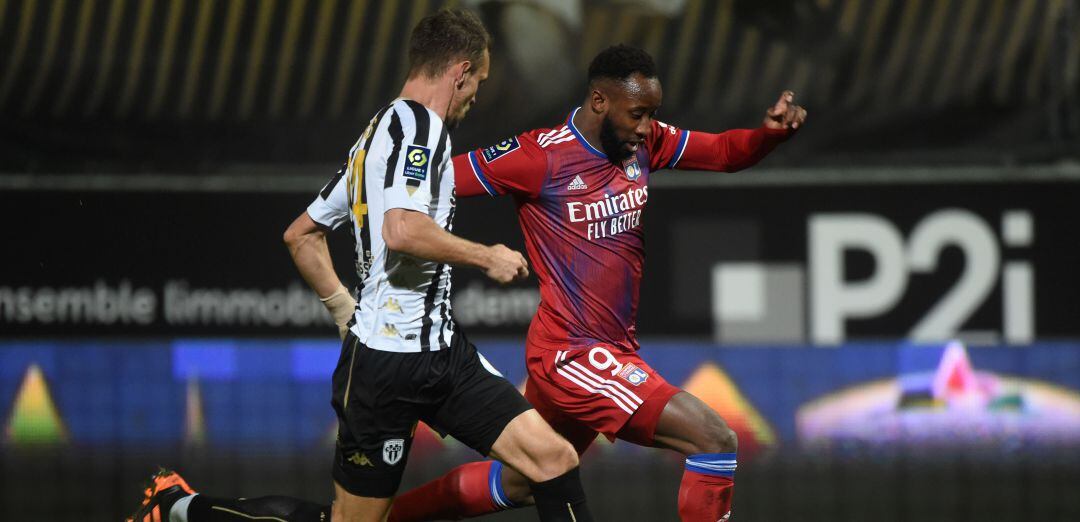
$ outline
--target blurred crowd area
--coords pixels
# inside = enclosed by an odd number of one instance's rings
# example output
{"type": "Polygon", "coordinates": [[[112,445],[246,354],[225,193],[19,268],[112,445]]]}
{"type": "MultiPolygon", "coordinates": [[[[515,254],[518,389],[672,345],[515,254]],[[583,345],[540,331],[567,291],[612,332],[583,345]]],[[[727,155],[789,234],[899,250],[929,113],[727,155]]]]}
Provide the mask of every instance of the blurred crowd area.
{"type": "Polygon", "coordinates": [[[514,0],[224,0],[13,0],[0,4],[0,171],[12,173],[107,173],[170,172],[190,174],[287,171],[295,164],[335,166],[377,108],[396,95],[407,70],[406,43],[410,28],[424,15],[444,5],[463,5],[480,11],[494,37],[492,77],[480,92],[477,106],[453,138],[458,151],[489,144],[526,128],[555,126],[584,95],[584,73],[593,54],[619,41],[639,45],[655,56],[666,96],[660,116],[670,123],[703,131],[754,126],[783,89],[792,89],[811,116],[800,136],[764,162],[771,167],[1018,165],[1076,161],[1080,142],[1080,9],[1070,0],[514,0]]]}

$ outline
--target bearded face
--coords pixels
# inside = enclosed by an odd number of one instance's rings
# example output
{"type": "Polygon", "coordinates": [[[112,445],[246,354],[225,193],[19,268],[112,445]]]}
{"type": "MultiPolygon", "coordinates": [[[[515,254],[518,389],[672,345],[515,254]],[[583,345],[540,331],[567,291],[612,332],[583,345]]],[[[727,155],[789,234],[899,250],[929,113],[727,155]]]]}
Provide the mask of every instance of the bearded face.
{"type": "Polygon", "coordinates": [[[649,136],[653,119],[662,99],[662,93],[659,82],[656,78],[649,78],[636,74],[627,79],[619,81],[608,81],[598,84],[603,97],[598,99],[603,115],[599,131],[601,149],[614,163],[621,163],[635,154],[649,136]]]}
{"type": "Polygon", "coordinates": [[[620,139],[616,131],[615,125],[610,116],[605,115],[602,121],[600,131],[600,140],[603,151],[613,162],[620,163],[632,156],[637,148],[631,149],[631,143],[625,140],[620,139]]]}

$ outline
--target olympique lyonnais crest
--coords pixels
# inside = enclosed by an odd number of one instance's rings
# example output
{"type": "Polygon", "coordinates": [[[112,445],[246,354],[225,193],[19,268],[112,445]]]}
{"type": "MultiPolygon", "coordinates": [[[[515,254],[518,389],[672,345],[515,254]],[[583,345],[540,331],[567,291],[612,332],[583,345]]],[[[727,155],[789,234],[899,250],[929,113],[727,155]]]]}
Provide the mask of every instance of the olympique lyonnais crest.
{"type": "Polygon", "coordinates": [[[636,157],[635,157],[623,163],[623,169],[625,172],[628,179],[632,181],[638,179],[641,174],[641,169],[639,165],[636,157]]]}
{"type": "Polygon", "coordinates": [[[404,439],[390,439],[385,441],[384,442],[382,455],[384,462],[391,466],[397,464],[403,456],[404,452],[404,439]]]}
{"type": "Polygon", "coordinates": [[[648,373],[631,363],[626,363],[622,370],[619,372],[619,376],[634,386],[638,386],[645,382],[648,377],[648,373]]]}

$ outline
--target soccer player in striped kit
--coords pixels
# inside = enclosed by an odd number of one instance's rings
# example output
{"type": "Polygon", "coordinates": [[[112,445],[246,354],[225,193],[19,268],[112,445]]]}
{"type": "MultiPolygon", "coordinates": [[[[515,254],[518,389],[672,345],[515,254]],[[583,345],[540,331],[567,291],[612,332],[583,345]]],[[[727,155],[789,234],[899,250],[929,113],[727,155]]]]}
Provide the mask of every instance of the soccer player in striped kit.
{"type": "Polygon", "coordinates": [[[418,420],[452,436],[484,455],[503,461],[527,476],[540,520],[555,522],[591,522],[573,448],[549,426],[512,385],[483,358],[453,320],[450,302],[451,265],[477,268],[501,284],[528,276],[525,257],[501,245],[481,245],[451,234],[456,197],[449,131],[464,118],[488,73],[490,37],[477,16],[466,10],[444,9],[421,20],[409,38],[409,75],[399,97],[378,112],[349,153],[348,162],[286,231],[285,239],[297,269],[333,314],[343,336],[342,352],[332,378],[332,403],[339,420],[333,467],[334,501],[330,507],[281,496],[233,500],[197,494],[174,472],[159,473],[145,493],[144,503],[130,519],[139,522],[234,522],[256,520],[303,522],[384,521],[401,481],[418,420]],[[355,240],[355,265],[360,283],[356,301],[337,277],[326,243],[326,231],[347,225],[355,240]]]}
{"type": "MultiPolygon", "coordinates": [[[[552,129],[534,130],[455,158],[458,196],[510,194],[515,200],[529,256],[540,283],[541,301],[528,333],[526,355],[529,375],[525,395],[544,418],[582,453],[600,433],[641,445],[675,450],[687,456],[677,503],[682,521],[718,522],[730,519],[737,445],[736,436],[719,415],[696,397],[669,384],[638,355],[635,320],[644,259],[642,216],[648,197],[648,179],[654,170],[687,169],[731,172],[753,166],[804,123],[807,111],[794,104],[793,93],[785,91],[757,129],[738,129],[717,134],[679,129],[654,119],[663,97],[653,61],[645,51],[627,46],[614,46],[600,53],[590,65],[588,93],[582,106],[573,110],[564,124],[552,129]]],[[[391,513],[390,521],[458,519],[531,503],[529,486],[519,473],[491,461],[463,465],[443,477],[402,495],[391,513]]]]}

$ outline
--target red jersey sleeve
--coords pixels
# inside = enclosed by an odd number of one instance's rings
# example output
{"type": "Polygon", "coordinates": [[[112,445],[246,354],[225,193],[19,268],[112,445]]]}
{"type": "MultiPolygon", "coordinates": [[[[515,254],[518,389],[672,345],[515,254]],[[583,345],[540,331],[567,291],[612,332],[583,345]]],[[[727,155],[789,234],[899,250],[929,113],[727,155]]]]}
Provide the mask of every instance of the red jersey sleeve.
{"type": "Polygon", "coordinates": [[[650,158],[650,170],[653,171],[668,168],[674,168],[684,151],[689,132],[667,124],[654,119],[651,123],[651,131],[646,143],[650,158]]]}
{"type": "Polygon", "coordinates": [[[685,130],[654,120],[648,144],[651,158],[651,169],[656,170],[667,168],[690,169],[731,172],[750,167],[760,161],[780,143],[786,140],[792,134],[788,130],[760,127],[756,129],[735,129],[716,134],[685,130]]]}
{"type": "Polygon", "coordinates": [[[497,144],[453,157],[456,189],[457,196],[465,197],[486,194],[494,196],[510,193],[518,196],[535,197],[539,194],[544,181],[547,176],[547,155],[537,142],[532,133],[525,133],[502,141],[497,144]]]}

